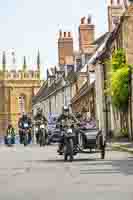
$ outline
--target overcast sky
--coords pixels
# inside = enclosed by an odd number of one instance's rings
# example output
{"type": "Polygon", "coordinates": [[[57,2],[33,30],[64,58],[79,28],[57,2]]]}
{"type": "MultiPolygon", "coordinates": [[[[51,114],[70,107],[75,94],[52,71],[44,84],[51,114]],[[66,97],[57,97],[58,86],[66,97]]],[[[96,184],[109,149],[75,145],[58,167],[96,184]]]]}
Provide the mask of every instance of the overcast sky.
{"type": "Polygon", "coordinates": [[[96,27],[96,38],[107,30],[107,9],[106,0],[0,0],[0,58],[3,50],[7,51],[7,61],[10,66],[11,64],[11,52],[14,48],[16,55],[16,63],[21,64],[24,56],[27,56],[27,62],[30,66],[35,64],[36,60],[37,49],[40,48],[41,60],[44,69],[51,65],[55,65],[57,62],[57,35],[60,28],[64,31],[72,31],[74,35],[75,39],[75,48],[77,48],[77,40],[78,26],[80,22],[80,18],[83,16],[88,16],[88,14],[92,14],[92,19],[96,27]]]}

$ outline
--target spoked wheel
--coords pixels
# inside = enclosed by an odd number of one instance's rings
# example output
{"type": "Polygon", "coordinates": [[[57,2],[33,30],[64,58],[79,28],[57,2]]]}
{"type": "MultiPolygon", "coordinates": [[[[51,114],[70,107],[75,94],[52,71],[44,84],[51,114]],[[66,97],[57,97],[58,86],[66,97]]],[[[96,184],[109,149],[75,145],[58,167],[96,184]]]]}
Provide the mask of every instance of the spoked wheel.
{"type": "Polygon", "coordinates": [[[45,136],[42,136],[40,139],[40,146],[45,146],[45,136]]]}
{"type": "Polygon", "coordinates": [[[84,147],[83,137],[80,133],[78,136],[78,140],[79,146],[80,151],[83,151],[84,147]]]}
{"type": "Polygon", "coordinates": [[[104,159],[105,157],[105,147],[102,147],[101,150],[101,159],[104,159]]]}
{"type": "Polygon", "coordinates": [[[64,161],[67,161],[68,157],[68,155],[66,154],[64,154],[64,161]]]}
{"type": "Polygon", "coordinates": [[[27,146],[28,144],[28,138],[26,134],[24,137],[24,146],[27,146]]]}
{"type": "MultiPolygon", "coordinates": [[[[67,161],[68,157],[67,149],[67,145],[65,145],[64,148],[64,161],[67,161]]],[[[62,155],[62,152],[60,152],[60,155],[62,155]]]]}

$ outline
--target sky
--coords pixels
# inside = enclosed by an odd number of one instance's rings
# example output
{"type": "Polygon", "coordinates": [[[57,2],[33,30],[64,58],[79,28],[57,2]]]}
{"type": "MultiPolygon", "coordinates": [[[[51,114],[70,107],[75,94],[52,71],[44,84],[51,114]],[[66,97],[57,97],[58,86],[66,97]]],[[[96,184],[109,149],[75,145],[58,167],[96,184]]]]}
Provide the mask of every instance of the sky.
{"type": "Polygon", "coordinates": [[[58,60],[57,42],[59,29],[62,29],[64,31],[72,31],[74,39],[75,50],[78,46],[78,27],[80,22],[80,18],[84,16],[92,15],[92,20],[96,27],[96,37],[97,37],[104,33],[107,29],[107,9],[106,0],[0,0],[0,60],[1,62],[2,51],[6,51],[7,57],[7,63],[9,68],[13,69],[11,52],[14,51],[16,56],[16,66],[20,68],[23,62],[23,56],[26,56],[27,60],[27,64],[31,70],[31,67],[35,69],[36,57],[38,49],[40,50],[41,60],[42,77],[45,73],[47,67],[49,67],[57,64],[58,60]]]}

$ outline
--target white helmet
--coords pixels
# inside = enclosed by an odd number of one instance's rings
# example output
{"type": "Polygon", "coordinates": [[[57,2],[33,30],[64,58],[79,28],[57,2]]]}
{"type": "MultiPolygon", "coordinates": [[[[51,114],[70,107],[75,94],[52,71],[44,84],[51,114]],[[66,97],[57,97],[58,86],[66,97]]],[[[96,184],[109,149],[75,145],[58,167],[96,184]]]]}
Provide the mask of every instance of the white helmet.
{"type": "Polygon", "coordinates": [[[68,112],[69,112],[69,107],[67,106],[63,106],[63,111],[68,112]]]}

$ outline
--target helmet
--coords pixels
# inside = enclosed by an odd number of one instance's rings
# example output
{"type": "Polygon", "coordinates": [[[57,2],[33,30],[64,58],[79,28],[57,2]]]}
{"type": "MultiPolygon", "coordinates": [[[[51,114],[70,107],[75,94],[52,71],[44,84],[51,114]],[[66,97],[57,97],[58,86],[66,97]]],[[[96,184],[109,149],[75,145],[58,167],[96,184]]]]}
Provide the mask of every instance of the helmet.
{"type": "Polygon", "coordinates": [[[8,125],[8,128],[12,128],[12,124],[10,122],[8,125]]]}
{"type": "Polygon", "coordinates": [[[80,113],[76,113],[76,116],[78,119],[82,117],[82,114],[80,113]]]}
{"type": "Polygon", "coordinates": [[[24,112],[22,116],[24,117],[22,118],[26,118],[27,116],[28,115],[24,112]]]}
{"type": "Polygon", "coordinates": [[[69,107],[67,106],[63,106],[63,111],[68,112],[69,112],[69,107]]]}
{"type": "Polygon", "coordinates": [[[37,113],[41,114],[42,113],[42,109],[40,108],[38,108],[37,111],[37,113]]]}

